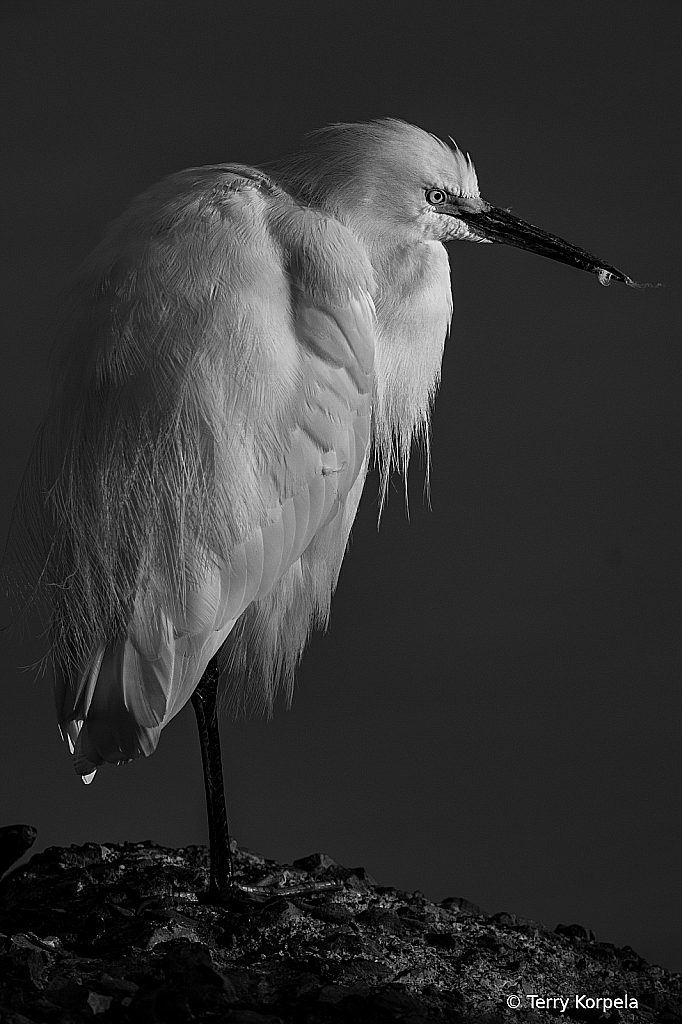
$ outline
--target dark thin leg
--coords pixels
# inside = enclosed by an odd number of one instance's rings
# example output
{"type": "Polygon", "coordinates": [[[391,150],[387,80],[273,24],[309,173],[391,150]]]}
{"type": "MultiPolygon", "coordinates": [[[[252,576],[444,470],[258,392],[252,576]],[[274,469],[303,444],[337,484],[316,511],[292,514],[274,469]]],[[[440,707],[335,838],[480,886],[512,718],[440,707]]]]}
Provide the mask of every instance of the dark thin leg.
{"type": "Polygon", "coordinates": [[[210,868],[209,898],[218,896],[221,890],[230,889],[233,884],[233,871],[228,821],[225,800],[218,719],[216,711],[217,690],[219,674],[217,656],[213,656],[191,698],[196,717],[199,734],[203,767],[209,832],[210,868]]]}
{"type": "Polygon", "coordinates": [[[311,894],[342,888],[339,882],[324,882],[305,885],[280,887],[238,885],[234,880],[227,814],[225,800],[218,720],[216,707],[219,672],[217,656],[213,656],[191,698],[197,721],[203,765],[209,832],[210,862],[209,889],[204,898],[210,903],[220,904],[238,909],[246,909],[249,903],[261,905],[266,901],[286,896],[311,894]]]}

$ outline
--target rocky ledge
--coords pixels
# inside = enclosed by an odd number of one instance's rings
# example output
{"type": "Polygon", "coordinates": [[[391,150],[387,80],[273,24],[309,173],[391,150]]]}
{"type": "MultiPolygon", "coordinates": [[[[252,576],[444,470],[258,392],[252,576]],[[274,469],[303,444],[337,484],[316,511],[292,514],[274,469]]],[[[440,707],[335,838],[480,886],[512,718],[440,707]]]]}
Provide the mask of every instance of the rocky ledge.
{"type": "MultiPolygon", "coordinates": [[[[419,892],[409,893],[376,884],[363,868],[344,868],[320,853],[284,866],[235,847],[236,878],[244,884],[295,885],[318,881],[338,881],[340,889],[315,895],[279,897],[242,912],[203,905],[200,894],[207,884],[208,861],[206,848],[168,849],[148,842],[46,849],[0,882],[0,1020],[10,1024],[107,1022],[226,1022],[230,1024],[322,1024],[344,1021],[360,1024],[442,1022],[523,1022],[534,1021],[682,1022],[682,976],[648,964],[631,949],[599,941],[579,925],[559,926],[554,931],[506,912],[489,915],[463,898],[450,897],[435,905],[419,892]]],[[[17,857],[29,846],[36,832],[25,825],[2,830],[17,857]]]]}

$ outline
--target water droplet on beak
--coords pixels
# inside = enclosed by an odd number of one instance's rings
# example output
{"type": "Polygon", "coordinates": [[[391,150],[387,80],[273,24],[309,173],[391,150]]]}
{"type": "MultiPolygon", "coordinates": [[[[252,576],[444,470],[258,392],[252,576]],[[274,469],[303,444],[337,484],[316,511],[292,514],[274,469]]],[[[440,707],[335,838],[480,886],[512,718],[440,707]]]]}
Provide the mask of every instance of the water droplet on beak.
{"type": "Polygon", "coordinates": [[[598,272],[599,283],[605,287],[609,286],[611,281],[612,275],[609,271],[603,269],[598,272]]]}

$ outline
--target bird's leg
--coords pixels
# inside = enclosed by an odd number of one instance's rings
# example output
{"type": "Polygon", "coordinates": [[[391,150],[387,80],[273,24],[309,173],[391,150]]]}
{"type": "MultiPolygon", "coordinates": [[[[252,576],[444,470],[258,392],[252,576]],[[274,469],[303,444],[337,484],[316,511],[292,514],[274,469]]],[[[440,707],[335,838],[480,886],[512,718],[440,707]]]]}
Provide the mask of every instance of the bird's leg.
{"type": "Polygon", "coordinates": [[[342,888],[338,882],[326,882],[286,887],[246,886],[235,883],[225,799],[217,708],[217,694],[219,675],[217,656],[213,656],[191,698],[197,721],[203,765],[208,820],[210,864],[209,889],[204,898],[207,902],[229,906],[235,909],[248,909],[249,904],[261,905],[270,899],[285,896],[312,894],[342,888]]]}
{"type": "Polygon", "coordinates": [[[196,717],[202,757],[209,831],[210,875],[208,898],[219,900],[221,891],[230,890],[234,884],[229,830],[225,800],[219,730],[216,707],[219,672],[216,655],[208,664],[200,681],[192,695],[191,700],[196,717]]]}

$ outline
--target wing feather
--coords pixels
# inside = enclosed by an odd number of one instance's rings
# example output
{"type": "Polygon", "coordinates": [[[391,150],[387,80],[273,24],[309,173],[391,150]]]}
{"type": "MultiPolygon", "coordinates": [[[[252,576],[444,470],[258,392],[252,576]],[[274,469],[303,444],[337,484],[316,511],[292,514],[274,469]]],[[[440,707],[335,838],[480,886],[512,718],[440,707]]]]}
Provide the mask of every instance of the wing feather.
{"type": "Polygon", "coordinates": [[[293,553],[295,549],[296,525],[296,516],[293,498],[286,498],[281,505],[282,526],[283,532],[281,560],[277,572],[277,578],[281,577],[288,569],[296,557],[293,553]]]}
{"type": "Polygon", "coordinates": [[[221,601],[220,612],[217,618],[216,629],[221,630],[225,629],[228,623],[236,619],[244,606],[244,599],[247,587],[248,569],[245,546],[243,542],[235,547],[231,553],[229,562],[220,569],[221,586],[221,601]]]}

